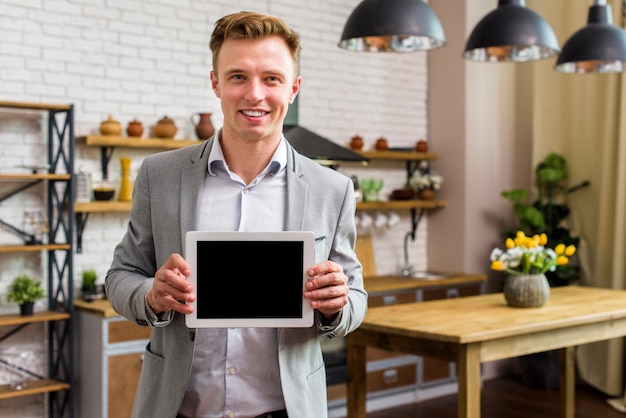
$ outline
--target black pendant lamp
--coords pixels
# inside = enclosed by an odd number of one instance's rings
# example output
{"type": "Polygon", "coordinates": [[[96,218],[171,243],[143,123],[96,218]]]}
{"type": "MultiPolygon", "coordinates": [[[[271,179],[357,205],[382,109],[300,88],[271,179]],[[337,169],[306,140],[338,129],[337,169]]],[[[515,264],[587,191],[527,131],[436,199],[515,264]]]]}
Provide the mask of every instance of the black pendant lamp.
{"type": "Polygon", "coordinates": [[[497,9],[486,15],[473,30],[467,41],[463,57],[470,60],[484,62],[525,62],[549,58],[557,54],[560,49],[555,33],[550,26],[540,15],[525,7],[525,0],[499,0],[497,9]]]}
{"type": "Polygon", "coordinates": [[[438,18],[429,5],[420,0],[363,0],[353,11],[348,19],[343,31],[339,47],[354,51],[381,52],[409,52],[430,50],[444,46],[446,41],[443,29],[438,18]]]}
{"type": "Polygon", "coordinates": [[[589,10],[587,25],[573,34],[565,44],[555,66],[556,70],[565,73],[614,73],[626,71],[626,31],[617,26],[612,24],[612,15],[611,6],[606,4],[606,1],[600,1],[596,0],[589,10]]]}

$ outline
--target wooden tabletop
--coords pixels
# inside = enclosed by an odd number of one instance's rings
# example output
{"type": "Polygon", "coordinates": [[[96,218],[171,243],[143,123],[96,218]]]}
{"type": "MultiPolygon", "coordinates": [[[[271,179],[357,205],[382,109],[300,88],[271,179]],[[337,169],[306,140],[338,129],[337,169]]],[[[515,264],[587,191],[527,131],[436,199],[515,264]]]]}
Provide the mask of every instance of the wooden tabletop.
{"type": "Polygon", "coordinates": [[[550,300],[543,307],[535,308],[515,308],[507,306],[503,294],[499,293],[442,300],[370,308],[359,330],[379,331],[387,334],[463,344],[504,338],[519,335],[565,328],[572,326],[626,318],[626,291],[576,286],[551,288],[550,300]]]}

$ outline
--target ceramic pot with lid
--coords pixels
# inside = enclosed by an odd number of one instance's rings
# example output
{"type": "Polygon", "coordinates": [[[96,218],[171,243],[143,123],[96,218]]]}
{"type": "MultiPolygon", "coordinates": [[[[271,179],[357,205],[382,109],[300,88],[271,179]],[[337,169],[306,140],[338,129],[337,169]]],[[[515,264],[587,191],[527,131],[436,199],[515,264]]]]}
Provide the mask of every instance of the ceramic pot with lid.
{"type": "Polygon", "coordinates": [[[354,150],[360,150],[364,147],[364,142],[363,138],[359,135],[356,135],[351,138],[350,144],[350,148],[354,150]]]}
{"type": "Polygon", "coordinates": [[[160,119],[154,127],[154,135],[158,138],[168,138],[170,139],[174,137],[177,131],[177,128],[174,121],[170,117],[165,116],[161,119],[160,119]]]}
{"type": "Polygon", "coordinates": [[[112,117],[110,114],[107,119],[101,122],[99,129],[102,135],[114,135],[112,136],[118,135],[122,132],[122,128],[119,122],[112,117]]]}
{"type": "Polygon", "coordinates": [[[144,131],[144,129],[142,123],[137,119],[132,120],[134,121],[129,122],[126,132],[129,137],[141,137],[144,131]]]}
{"type": "Polygon", "coordinates": [[[389,150],[387,149],[389,148],[387,139],[383,137],[379,137],[381,138],[378,138],[375,144],[375,149],[381,151],[389,150]]]}

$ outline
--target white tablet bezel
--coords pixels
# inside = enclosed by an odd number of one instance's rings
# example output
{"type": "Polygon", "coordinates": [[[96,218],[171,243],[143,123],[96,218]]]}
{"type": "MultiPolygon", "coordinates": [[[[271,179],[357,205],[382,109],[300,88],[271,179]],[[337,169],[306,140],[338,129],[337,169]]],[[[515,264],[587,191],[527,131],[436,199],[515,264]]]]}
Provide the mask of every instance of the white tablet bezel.
{"type": "MultiPolygon", "coordinates": [[[[259,327],[271,327],[275,328],[286,327],[309,327],[313,325],[314,319],[314,314],[309,301],[302,296],[307,279],[306,270],[314,264],[314,254],[315,238],[313,232],[303,231],[261,232],[233,231],[189,231],[186,235],[186,250],[185,257],[192,271],[191,275],[188,279],[193,286],[196,300],[191,304],[194,308],[194,312],[185,316],[186,325],[191,328],[259,327]],[[253,317],[239,318],[198,318],[198,304],[207,303],[197,294],[198,284],[197,269],[198,257],[207,257],[211,255],[199,255],[197,249],[197,243],[203,241],[263,241],[299,241],[303,243],[302,268],[300,274],[302,282],[302,291],[300,295],[302,302],[301,316],[285,318],[257,318],[253,317]]],[[[240,295],[219,295],[222,300],[226,298],[241,303],[245,303],[255,296],[252,286],[249,294],[244,293],[247,288],[242,285],[240,295]]],[[[280,258],[274,260],[268,259],[266,264],[257,268],[271,271],[273,275],[280,274],[281,269],[280,258]]],[[[235,268],[238,263],[245,263],[246,253],[234,254],[226,260],[220,259],[215,261],[221,263],[229,263],[235,268]]],[[[270,282],[261,285],[272,286],[270,282]]],[[[281,288],[277,288],[275,292],[281,292],[281,288]]],[[[288,297],[284,295],[280,297],[288,297]]]]}

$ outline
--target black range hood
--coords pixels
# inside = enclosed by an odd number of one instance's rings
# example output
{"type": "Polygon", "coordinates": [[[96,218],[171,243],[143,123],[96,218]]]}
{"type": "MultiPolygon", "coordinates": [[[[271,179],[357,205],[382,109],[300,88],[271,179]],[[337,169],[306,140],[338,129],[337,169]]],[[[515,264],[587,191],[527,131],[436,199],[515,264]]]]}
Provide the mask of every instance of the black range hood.
{"type": "Polygon", "coordinates": [[[299,125],[289,125],[285,124],[283,128],[284,135],[292,146],[300,153],[314,160],[323,165],[333,166],[340,162],[348,162],[359,163],[363,165],[367,165],[368,159],[349,149],[341,146],[299,125]]]}

